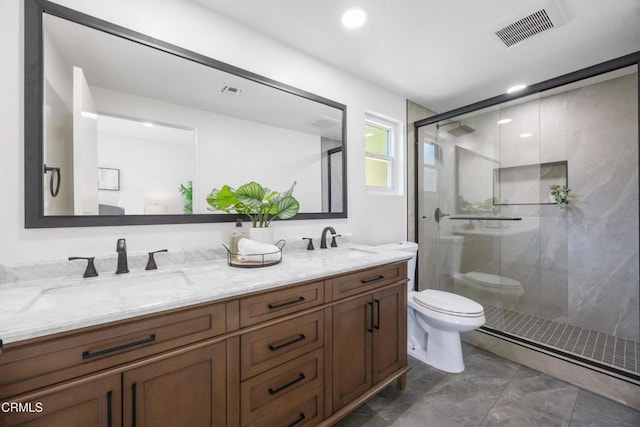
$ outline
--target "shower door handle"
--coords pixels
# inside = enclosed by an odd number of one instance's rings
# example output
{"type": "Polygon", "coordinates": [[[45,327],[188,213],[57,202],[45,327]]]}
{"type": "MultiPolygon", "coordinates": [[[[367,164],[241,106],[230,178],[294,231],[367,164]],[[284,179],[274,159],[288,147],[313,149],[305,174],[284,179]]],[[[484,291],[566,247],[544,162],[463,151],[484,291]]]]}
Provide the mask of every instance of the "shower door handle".
{"type": "Polygon", "coordinates": [[[435,221],[439,223],[442,218],[447,217],[451,214],[446,214],[441,211],[440,208],[436,208],[435,212],[434,213],[434,217],[435,221]]]}

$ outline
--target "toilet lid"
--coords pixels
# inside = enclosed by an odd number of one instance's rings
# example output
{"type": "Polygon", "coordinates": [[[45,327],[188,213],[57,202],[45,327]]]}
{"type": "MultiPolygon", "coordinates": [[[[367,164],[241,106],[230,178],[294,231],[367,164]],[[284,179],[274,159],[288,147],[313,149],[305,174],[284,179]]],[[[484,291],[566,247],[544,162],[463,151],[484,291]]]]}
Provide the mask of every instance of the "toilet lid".
{"type": "Polygon", "coordinates": [[[452,293],[430,289],[419,292],[414,295],[414,301],[422,306],[441,313],[465,316],[465,317],[480,316],[484,314],[482,305],[468,298],[452,293]]]}
{"type": "Polygon", "coordinates": [[[512,279],[492,274],[485,273],[479,272],[469,272],[463,276],[473,283],[481,286],[497,288],[521,288],[521,284],[519,281],[512,279]]]}

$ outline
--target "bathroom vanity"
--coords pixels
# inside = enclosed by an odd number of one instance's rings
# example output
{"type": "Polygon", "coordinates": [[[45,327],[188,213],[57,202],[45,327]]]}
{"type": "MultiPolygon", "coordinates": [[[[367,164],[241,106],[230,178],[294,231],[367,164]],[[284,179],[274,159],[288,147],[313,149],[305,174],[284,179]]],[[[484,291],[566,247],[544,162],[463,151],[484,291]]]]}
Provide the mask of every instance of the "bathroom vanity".
{"type": "MultiPolygon", "coordinates": [[[[288,254],[280,265],[267,268],[239,269],[228,267],[223,260],[180,268],[188,283],[178,283],[175,293],[163,288],[167,275],[181,277],[174,271],[160,272],[157,296],[129,277],[131,296],[110,299],[101,294],[100,309],[87,297],[75,307],[57,307],[39,302],[69,288],[69,283],[30,284],[0,289],[13,297],[12,313],[0,312],[0,339],[4,340],[0,361],[0,402],[22,402],[23,412],[0,412],[0,424],[135,426],[150,425],[229,426],[330,425],[395,380],[403,389],[408,368],[406,350],[407,254],[399,252],[378,253],[353,247],[288,254]],[[7,327],[8,319],[17,323],[7,327]]],[[[82,281],[74,291],[77,295],[92,286],[118,286],[119,276],[102,282],[82,281]]],[[[139,275],[143,283],[153,283],[153,275],[139,275]]]]}

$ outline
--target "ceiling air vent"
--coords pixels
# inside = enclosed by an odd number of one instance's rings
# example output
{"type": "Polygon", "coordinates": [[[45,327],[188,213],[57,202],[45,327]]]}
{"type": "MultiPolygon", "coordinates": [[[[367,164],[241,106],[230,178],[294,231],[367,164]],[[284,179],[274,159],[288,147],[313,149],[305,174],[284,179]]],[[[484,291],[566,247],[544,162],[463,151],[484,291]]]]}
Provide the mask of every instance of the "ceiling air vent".
{"type": "Polygon", "coordinates": [[[232,86],[227,85],[222,88],[221,92],[232,96],[238,96],[242,91],[243,90],[232,86]]]}
{"type": "Polygon", "coordinates": [[[500,24],[495,27],[500,29],[493,31],[503,44],[503,46],[510,47],[515,45],[529,38],[562,25],[566,22],[565,16],[556,0],[547,3],[545,7],[528,14],[523,13],[515,18],[514,17],[506,23],[500,24]]]}
{"type": "Polygon", "coordinates": [[[329,117],[324,116],[320,116],[319,118],[311,123],[309,124],[312,126],[321,129],[326,129],[336,125],[340,123],[340,120],[329,117]]]}

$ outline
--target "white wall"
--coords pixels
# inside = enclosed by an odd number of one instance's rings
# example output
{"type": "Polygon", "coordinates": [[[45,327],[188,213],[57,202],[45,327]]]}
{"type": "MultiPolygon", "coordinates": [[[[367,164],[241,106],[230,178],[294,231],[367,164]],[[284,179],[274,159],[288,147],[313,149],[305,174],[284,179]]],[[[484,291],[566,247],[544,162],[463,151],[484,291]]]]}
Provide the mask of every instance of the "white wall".
{"type": "Polygon", "coordinates": [[[167,214],[183,214],[184,199],[178,192],[179,185],[193,179],[193,164],[194,150],[192,145],[121,135],[98,133],[98,167],[119,169],[120,187],[118,191],[98,190],[100,203],[125,208],[125,214],[144,214],[147,204],[157,203],[163,206],[167,214]]]}
{"type": "MultiPolygon", "coordinates": [[[[317,236],[325,225],[333,225],[338,232],[353,232],[355,240],[367,243],[379,243],[404,239],[406,235],[406,196],[383,196],[366,194],[364,188],[364,110],[405,121],[405,102],[403,98],[367,83],[217,15],[202,6],[179,0],[114,0],[107,2],[89,2],[81,0],[59,0],[60,4],[240,67],[347,105],[347,158],[348,166],[349,218],[342,220],[285,221],[274,224],[276,237],[292,238],[310,234],[317,236]]],[[[0,132],[3,136],[0,160],[0,192],[3,201],[0,210],[0,263],[14,263],[58,259],[71,255],[105,255],[115,252],[115,240],[120,237],[127,237],[129,251],[144,251],[163,247],[190,248],[216,245],[226,238],[232,227],[229,223],[51,229],[24,229],[23,88],[23,8],[20,0],[5,0],[0,3],[0,46],[3,56],[3,66],[0,71],[0,132]]]]}
{"type": "MultiPolygon", "coordinates": [[[[193,129],[196,135],[195,158],[187,164],[193,173],[182,180],[193,180],[194,213],[208,213],[206,197],[214,187],[220,188],[225,184],[236,187],[254,180],[275,191],[286,191],[295,179],[297,183],[294,194],[300,203],[301,212],[321,212],[321,145],[319,136],[193,108],[93,86],[92,90],[95,97],[98,110],[102,113],[125,116],[141,120],[158,121],[178,127],[193,129]]],[[[166,188],[175,189],[179,186],[175,184],[166,188]]]]}

